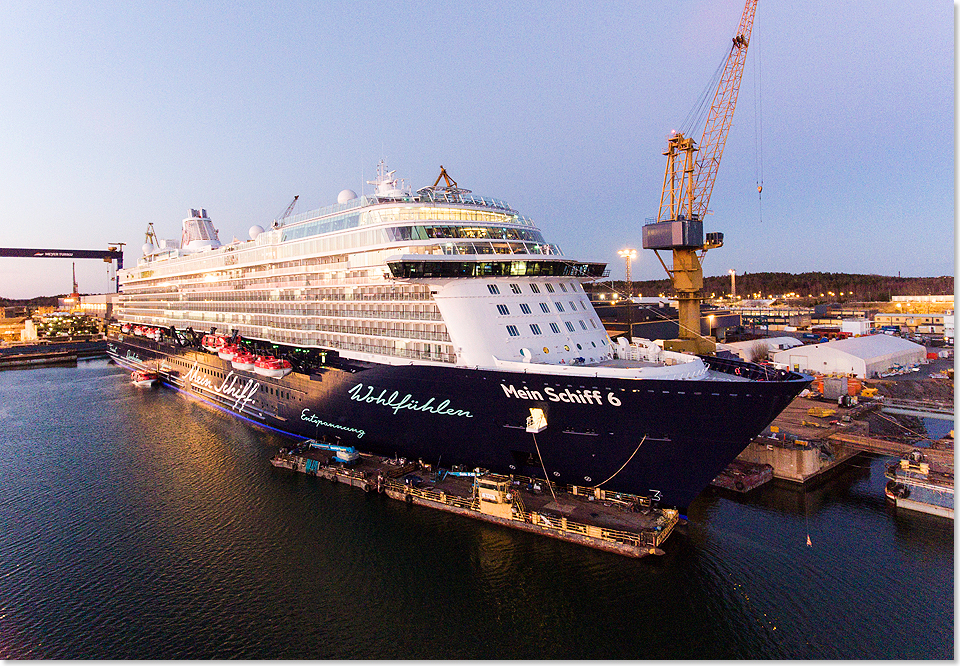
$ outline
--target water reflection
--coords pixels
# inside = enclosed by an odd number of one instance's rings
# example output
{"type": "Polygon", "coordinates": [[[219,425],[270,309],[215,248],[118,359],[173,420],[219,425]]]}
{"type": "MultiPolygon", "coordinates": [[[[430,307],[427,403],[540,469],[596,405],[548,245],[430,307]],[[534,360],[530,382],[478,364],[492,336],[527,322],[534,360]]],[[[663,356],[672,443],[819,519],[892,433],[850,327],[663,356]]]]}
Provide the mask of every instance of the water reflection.
{"type": "Polygon", "coordinates": [[[883,460],[863,458],[812,487],[770,485],[746,497],[708,492],[690,506],[690,523],[669,539],[664,557],[635,560],[402,503],[268,465],[281,438],[166,388],[143,392],[130,386],[126,372],[102,362],[0,375],[0,521],[14,528],[0,533],[0,658],[628,658],[660,659],[739,658],[952,658],[952,522],[904,515],[883,503],[883,460]]]}

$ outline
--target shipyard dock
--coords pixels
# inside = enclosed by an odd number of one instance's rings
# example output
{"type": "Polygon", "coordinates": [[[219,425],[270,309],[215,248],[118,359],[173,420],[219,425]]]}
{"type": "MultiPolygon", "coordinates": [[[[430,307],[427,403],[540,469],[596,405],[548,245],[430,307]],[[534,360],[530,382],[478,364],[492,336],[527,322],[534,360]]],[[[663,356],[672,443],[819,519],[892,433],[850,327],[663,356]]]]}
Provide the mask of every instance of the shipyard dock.
{"type": "Polygon", "coordinates": [[[648,498],[605,491],[599,488],[549,486],[546,481],[513,475],[507,476],[479,471],[469,472],[437,469],[415,462],[360,453],[352,464],[339,463],[332,453],[302,445],[282,450],[270,460],[274,467],[288,469],[356,487],[368,492],[382,493],[393,500],[444,511],[631,557],[663,554],[662,545],[682,519],[676,510],[655,507],[648,498]]]}
{"type": "Polygon", "coordinates": [[[754,440],[723,473],[711,482],[712,486],[744,493],[772,479],[802,484],[813,481],[858,455],[865,454],[896,458],[888,465],[887,478],[891,480],[884,494],[898,507],[950,518],[954,518],[954,443],[952,430],[948,436],[935,437],[928,434],[922,419],[953,420],[953,379],[932,375],[928,378],[863,382],[851,380],[855,386],[843,385],[839,394],[824,400],[822,393],[828,381],[846,381],[847,377],[821,379],[820,390],[799,395],[774,421],[768,429],[754,440]],[[874,426],[879,432],[870,432],[874,426]]]}
{"type": "Polygon", "coordinates": [[[15,369],[24,369],[51,366],[74,366],[79,358],[88,358],[106,356],[106,342],[102,340],[80,341],[8,345],[0,346],[0,370],[15,369]]]}

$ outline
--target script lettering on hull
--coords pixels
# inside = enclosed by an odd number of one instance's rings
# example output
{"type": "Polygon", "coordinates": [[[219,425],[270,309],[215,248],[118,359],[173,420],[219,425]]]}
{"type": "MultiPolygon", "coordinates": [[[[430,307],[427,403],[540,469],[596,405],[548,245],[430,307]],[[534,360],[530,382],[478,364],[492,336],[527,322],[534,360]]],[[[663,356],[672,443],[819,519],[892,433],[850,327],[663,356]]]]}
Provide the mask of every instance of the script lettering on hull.
{"type": "Polygon", "coordinates": [[[444,400],[434,405],[436,398],[431,396],[424,402],[413,398],[412,394],[408,393],[401,397],[398,391],[388,392],[388,389],[382,389],[378,391],[377,387],[360,383],[353,386],[349,391],[351,400],[366,403],[380,405],[392,410],[395,415],[402,410],[409,410],[447,416],[453,416],[465,418],[473,418],[471,411],[451,408],[449,400],[444,400]]]}
{"type": "Polygon", "coordinates": [[[251,379],[245,379],[231,371],[227,374],[222,383],[218,385],[200,371],[199,364],[195,363],[185,377],[192,385],[210,390],[217,394],[234,400],[232,408],[237,411],[242,411],[252,400],[254,394],[260,389],[260,383],[251,379]]]}
{"type": "Polygon", "coordinates": [[[340,425],[328,422],[320,419],[319,416],[311,412],[311,410],[304,408],[301,413],[301,420],[319,426],[323,426],[343,431],[355,433],[358,439],[361,439],[365,433],[364,430],[340,425]]]}

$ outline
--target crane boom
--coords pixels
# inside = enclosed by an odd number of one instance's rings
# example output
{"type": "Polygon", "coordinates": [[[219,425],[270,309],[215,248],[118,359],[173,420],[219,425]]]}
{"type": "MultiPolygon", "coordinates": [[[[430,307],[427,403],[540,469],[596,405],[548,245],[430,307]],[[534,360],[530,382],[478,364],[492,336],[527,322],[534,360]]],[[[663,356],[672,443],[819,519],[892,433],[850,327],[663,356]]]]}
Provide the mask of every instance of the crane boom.
{"type": "Polygon", "coordinates": [[[753,25],[758,0],[749,0],[745,6],[717,89],[711,107],[700,143],[700,153],[694,178],[693,211],[701,220],[705,216],[716,178],[724,146],[732,122],[753,25]]]}
{"type": "Polygon", "coordinates": [[[679,339],[665,342],[668,349],[711,354],[715,349],[715,338],[701,336],[700,327],[700,304],[703,298],[700,292],[703,286],[702,260],[707,250],[723,246],[722,233],[709,233],[704,240],[703,224],[735,108],[758,0],[746,0],[742,15],[715,92],[699,146],[683,133],[674,133],[668,141],[666,167],[657,222],[643,226],[643,248],[653,249],[671,280],[677,295],[679,315],[679,339]],[[659,254],[659,250],[672,250],[673,267],[669,269],[659,254]]]}
{"type": "Polygon", "coordinates": [[[298,200],[299,195],[295,195],[293,199],[281,215],[276,221],[281,222],[287,217],[288,217],[294,208],[298,200]]]}

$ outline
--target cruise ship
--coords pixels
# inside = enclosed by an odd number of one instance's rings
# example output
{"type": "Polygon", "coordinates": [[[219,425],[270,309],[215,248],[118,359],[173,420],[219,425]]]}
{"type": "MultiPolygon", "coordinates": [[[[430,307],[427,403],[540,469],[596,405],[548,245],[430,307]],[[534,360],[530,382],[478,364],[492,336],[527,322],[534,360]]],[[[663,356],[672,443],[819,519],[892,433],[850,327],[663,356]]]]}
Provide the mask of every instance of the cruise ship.
{"type": "Polygon", "coordinates": [[[476,195],[461,187],[443,170],[433,185],[413,191],[381,163],[370,195],[343,189],[334,205],[251,227],[248,240],[222,243],[207,210],[195,209],[183,220],[180,240],[150,239],[135,267],[118,271],[119,293],[108,335],[109,354],[125,368],[158,371],[161,382],[259,424],[296,437],[319,438],[380,455],[395,456],[446,467],[458,465],[646,496],[664,505],[684,509],[809,382],[811,377],[731,360],[666,351],[648,340],[610,340],[582,285],[607,276],[605,264],[572,260],[543,236],[538,226],[502,201],[476,195]]]}

